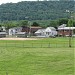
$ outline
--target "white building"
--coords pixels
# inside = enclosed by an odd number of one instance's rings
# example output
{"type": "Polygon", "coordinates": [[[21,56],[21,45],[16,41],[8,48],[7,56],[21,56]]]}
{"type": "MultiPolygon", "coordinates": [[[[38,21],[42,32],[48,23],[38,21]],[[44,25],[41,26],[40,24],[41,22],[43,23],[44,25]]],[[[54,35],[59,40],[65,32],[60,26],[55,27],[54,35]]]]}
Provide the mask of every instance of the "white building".
{"type": "Polygon", "coordinates": [[[6,32],[6,28],[3,26],[1,27],[0,28],[0,32],[6,32]]]}
{"type": "Polygon", "coordinates": [[[13,27],[15,28],[10,28],[9,31],[9,35],[15,35],[17,33],[22,31],[22,27],[13,27]]]}
{"type": "Polygon", "coordinates": [[[16,33],[17,38],[18,37],[25,38],[27,37],[27,33],[25,32],[20,32],[16,33]]]}
{"type": "Polygon", "coordinates": [[[46,37],[56,36],[57,34],[57,32],[55,28],[53,27],[47,27],[45,31],[46,35],[46,37]]]}
{"type": "Polygon", "coordinates": [[[35,33],[36,36],[41,37],[45,37],[45,29],[38,29],[35,33]]]}
{"type": "Polygon", "coordinates": [[[6,37],[6,32],[0,32],[0,38],[6,37]]]}
{"type": "Polygon", "coordinates": [[[53,37],[57,35],[57,32],[55,28],[53,27],[48,27],[45,29],[40,29],[35,32],[36,35],[42,37],[53,37]]]}

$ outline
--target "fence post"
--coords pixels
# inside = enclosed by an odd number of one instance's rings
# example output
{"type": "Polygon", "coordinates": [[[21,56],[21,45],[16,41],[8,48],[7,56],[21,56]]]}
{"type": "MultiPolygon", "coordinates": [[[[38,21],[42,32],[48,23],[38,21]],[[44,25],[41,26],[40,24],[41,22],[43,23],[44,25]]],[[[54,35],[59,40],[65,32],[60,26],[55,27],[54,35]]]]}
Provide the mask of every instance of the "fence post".
{"type": "Polygon", "coordinates": [[[23,49],[24,47],[24,41],[23,43],[23,49]]]}
{"type": "Polygon", "coordinates": [[[55,44],[55,48],[57,48],[57,41],[55,44]]]}
{"type": "Polygon", "coordinates": [[[49,49],[50,47],[50,42],[49,44],[49,49]]]}
{"type": "Polygon", "coordinates": [[[33,42],[32,44],[32,49],[33,47],[33,42]]]}
{"type": "Polygon", "coordinates": [[[42,42],[41,44],[41,49],[42,47],[42,42]]]}
{"type": "Polygon", "coordinates": [[[15,43],[15,48],[16,46],[16,41],[15,43]]]}
{"type": "Polygon", "coordinates": [[[7,40],[6,42],[6,49],[7,47],[7,40]]]}

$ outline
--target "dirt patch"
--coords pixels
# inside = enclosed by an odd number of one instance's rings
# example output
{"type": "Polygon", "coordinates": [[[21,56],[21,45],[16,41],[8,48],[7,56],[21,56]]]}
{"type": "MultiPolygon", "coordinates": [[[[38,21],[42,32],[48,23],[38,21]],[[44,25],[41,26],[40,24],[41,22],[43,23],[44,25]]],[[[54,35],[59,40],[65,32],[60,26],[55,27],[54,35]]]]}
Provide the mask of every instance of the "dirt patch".
{"type": "Polygon", "coordinates": [[[38,40],[38,38],[0,38],[0,40],[38,40]]]}

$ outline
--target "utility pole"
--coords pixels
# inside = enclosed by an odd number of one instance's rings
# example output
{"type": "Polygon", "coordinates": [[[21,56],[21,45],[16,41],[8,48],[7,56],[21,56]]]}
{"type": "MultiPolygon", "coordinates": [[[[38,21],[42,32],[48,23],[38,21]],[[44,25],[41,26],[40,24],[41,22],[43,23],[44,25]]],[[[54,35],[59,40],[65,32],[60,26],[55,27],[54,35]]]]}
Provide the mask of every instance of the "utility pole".
{"type": "Polygon", "coordinates": [[[31,37],[31,23],[32,22],[28,21],[29,27],[29,37],[31,37]]]}
{"type": "Polygon", "coordinates": [[[71,41],[73,30],[71,29],[71,25],[73,25],[72,22],[72,15],[71,17],[72,11],[68,10],[65,11],[70,14],[70,18],[68,22],[69,30],[69,47],[72,47],[71,41]]]}

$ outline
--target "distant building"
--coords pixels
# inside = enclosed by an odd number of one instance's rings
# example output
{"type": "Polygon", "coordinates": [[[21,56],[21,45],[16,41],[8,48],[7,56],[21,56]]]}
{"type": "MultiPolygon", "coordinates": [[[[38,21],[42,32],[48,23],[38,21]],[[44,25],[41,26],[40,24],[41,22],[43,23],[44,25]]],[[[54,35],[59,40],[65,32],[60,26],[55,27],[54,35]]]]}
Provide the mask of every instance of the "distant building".
{"type": "Polygon", "coordinates": [[[6,37],[6,30],[4,26],[0,27],[0,38],[6,37]]]}
{"type": "Polygon", "coordinates": [[[42,37],[40,36],[45,37],[53,37],[57,35],[57,32],[55,28],[53,27],[48,27],[45,29],[40,29],[35,32],[36,35],[42,37]]]}
{"type": "Polygon", "coordinates": [[[70,36],[74,35],[74,32],[73,32],[75,29],[75,27],[61,27],[63,28],[58,28],[58,35],[61,36],[70,36]]]}
{"type": "Polygon", "coordinates": [[[45,37],[45,29],[38,29],[35,33],[36,36],[41,37],[45,37]]]}
{"type": "Polygon", "coordinates": [[[6,32],[6,28],[3,26],[0,27],[0,32],[6,32]]]}
{"type": "Polygon", "coordinates": [[[57,35],[57,32],[55,28],[53,27],[47,27],[45,31],[46,33],[47,38],[48,37],[55,36],[57,35]]]}
{"type": "Polygon", "coordinates": [[[22,27],[12,27],[14,28],[10,28],[9,31],[9,35],[15,35],[17,33],[22,31],[22,27]]]}
{"type": "Polygon", "coordinates": [[[22,38],[26,38],[27,37],[27,33],[25,32],[20,32],[16,33],[16,36],[22,38]]]}
{"type": "Polygon", "coordinates": [[[0,38],[6,37],[6,32],[0,32],[0,38]]]}
{"type": "Polygon", "coordinates": [[[36,35],[34,34],[38,29],[42,29],[42,27],[36,26],[27,27],[23,26],[22,28],[22,32],[26,32],[31,34],[32,35],[36,35]]]}

